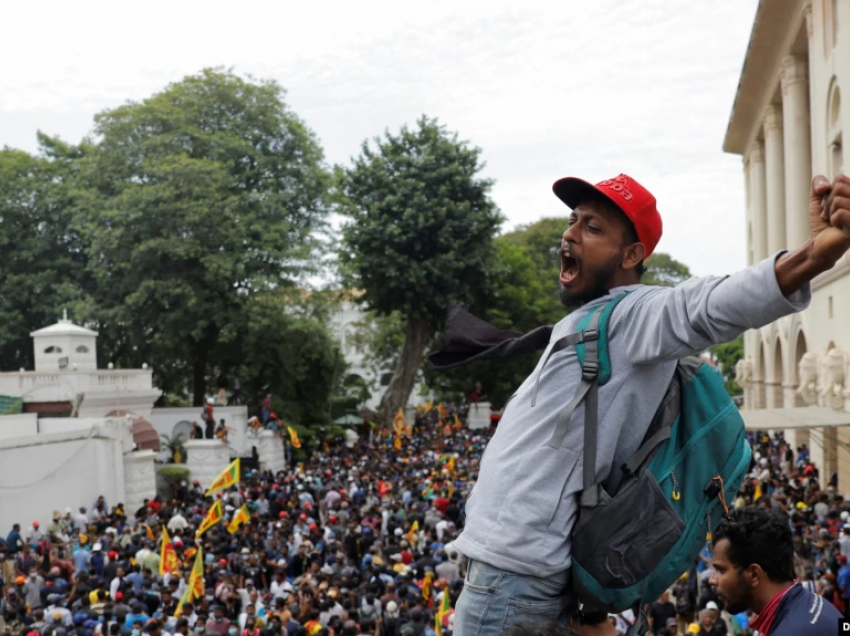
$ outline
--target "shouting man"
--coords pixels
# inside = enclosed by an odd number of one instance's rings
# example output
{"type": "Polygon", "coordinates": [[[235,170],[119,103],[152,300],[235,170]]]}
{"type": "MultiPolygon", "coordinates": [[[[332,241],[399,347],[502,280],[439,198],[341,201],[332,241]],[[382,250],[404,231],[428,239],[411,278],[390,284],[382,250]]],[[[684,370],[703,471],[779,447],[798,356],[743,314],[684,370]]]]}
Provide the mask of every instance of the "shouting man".
{"type": "MultiPolygon", "coordinates": [[[[496,433],[483,456],[478,480],[467,504],[467,524],[455,547],[470,559],[466,583],[456,609],[456,636],[496,636],[508,624],[530,621],[568,621],[576,606],[568,584],[571,561],[571,534],[578,511],[577,497],[582,489],[583,405],[577,408],[559,447],[547,446],[566,401],[575,393],[581,379],[581,367],[573,347],[557,352],[542,366],[554,342],[575,331],[580,318],[629,290],[610,318],[608,338],[612,377],[598,392],[597,479],[612,493],[624,477],[619,467],[637,451],[673,375],[677,360],[806,308],[810,300],[809,280],[833,267],[850,247],[850,179],[840,176],[832,185],[823,177],[814,178],[808,213],[811,235],[807,243],[793,251],[779,253],[732,276],[692,279],[674,288],[640,285],[645,263],[662,236],[662,221],[653,196],[633,178],[622,175],[595,185],[570,177],[554,183],[554,193],[573,210],[561,242],[560,296],[564,305],[573,311],[554,327],[540,363],[508,402],[496,433]],[[534,402],[535,386],[539,381],[539,392],[534,402]]],[[[605,616],[584,616],[581,634],[609,634],[610,626],[605,616]]]]}

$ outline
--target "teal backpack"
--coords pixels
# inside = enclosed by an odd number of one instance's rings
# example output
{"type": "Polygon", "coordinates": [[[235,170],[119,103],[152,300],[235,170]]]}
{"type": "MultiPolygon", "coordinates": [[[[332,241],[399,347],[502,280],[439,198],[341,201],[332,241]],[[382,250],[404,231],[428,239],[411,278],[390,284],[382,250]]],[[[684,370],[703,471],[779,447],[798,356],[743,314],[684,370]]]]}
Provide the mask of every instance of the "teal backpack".
{"type": "Polygon", "coordinates": [[[619,612],[632,607],[638,620],[629,633],[642,633],[645,629],[641,606],[654,601],[688,570],[728,510],[726,501],[734,499],[753,458],[741,416],[717,371],[694,356],[679,360],[670,384],[638,451],[622,468],[624,476],[616,492],[609,493],[595,479],[598,414],[597,402],[598,388],[610,379],[612,371],[608,354],[608,326],[610,315],[625,293],[584,317],[578,325],[578,332],[557,340],[548,355],[574,345],[582,368],[582,380],[574,397],[561,413],[549,446],[559,447],[569,425],[571,415],[580,402],[585,402],[583,482],[578,520],[572,532],[572,587],[585,612],[602,611],[619,612]]]}

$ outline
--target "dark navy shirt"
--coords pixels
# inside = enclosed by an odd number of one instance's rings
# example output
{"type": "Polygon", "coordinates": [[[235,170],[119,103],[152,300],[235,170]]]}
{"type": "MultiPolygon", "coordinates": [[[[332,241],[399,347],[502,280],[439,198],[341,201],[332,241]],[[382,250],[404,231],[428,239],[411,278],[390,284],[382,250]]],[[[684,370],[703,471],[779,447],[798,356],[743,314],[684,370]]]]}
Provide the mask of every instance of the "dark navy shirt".
{"type": "Polygon", "coordinates": [[[800,584],[796,584],[784,594],[776,611],[768,636],[835,636],[838,632],[838,621],[842,616],[833,605],[822,597],[804,588],[800,584]]]}

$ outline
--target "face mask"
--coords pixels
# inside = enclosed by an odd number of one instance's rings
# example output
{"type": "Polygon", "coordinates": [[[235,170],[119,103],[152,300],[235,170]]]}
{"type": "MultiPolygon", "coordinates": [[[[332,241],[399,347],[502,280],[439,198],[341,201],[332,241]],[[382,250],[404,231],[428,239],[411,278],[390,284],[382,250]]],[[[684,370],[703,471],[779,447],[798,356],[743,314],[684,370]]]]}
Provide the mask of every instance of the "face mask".
{"type": "Polygon", "coordinates": [[[215,617],[214,620],[216,623],[220,623],[223,621],[223,617],[215,617]]]}
{"type": "Polygon", "coordinates": [[[228,634],[230,634],[230,636],[236,636],[236,635],[238,632],[239,631],[235,628],[229,628],[228,630],[228,634]]]}
{"type": "Polygon", "coordinates": [[[132,629],[132,636],[140,636],[141,632],[141,630],[139,629],[132,629]]]}
{"type": "Polygon", "coordinates": [[[202,626],[197,626],[199,627],[195,627],[195,632],[199,634],[203,634],[204,632],[204,627],[202,626]]]}

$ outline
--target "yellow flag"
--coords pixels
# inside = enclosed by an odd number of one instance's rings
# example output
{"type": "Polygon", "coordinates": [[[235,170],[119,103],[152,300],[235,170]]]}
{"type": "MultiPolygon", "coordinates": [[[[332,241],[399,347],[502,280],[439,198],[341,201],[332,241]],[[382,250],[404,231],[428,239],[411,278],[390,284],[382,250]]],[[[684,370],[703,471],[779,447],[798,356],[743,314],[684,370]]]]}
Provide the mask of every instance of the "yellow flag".
{"type": "Polygon", "coordinates": [[[400,436],[406,433],[407,427],[403,411],[400,407],[394,419],[393,425],[396,435],[400,436]]]}
{"type": "Polygon", "coordinates": [[[437,407],[438,412],[441,420],[445,420],[448,416],[448,413],[446,408],[443,403],[439,403],[437,407]]]}
{"type": "MultiPolygon", "coordinates": [[[[214,505],[210,508],[202,522],[196,534],[199,537],[208,529],[220,521],[223,517],[221,501],[217,500],[214,505]]],[[[198,553],[200,554],[200,549],[198,553]]]]}
{"type": "Polygon", "coordinates": [[[204,495],[207,496],[217,491],[223,490],[239,483],[240,479],[240,461],[238,457],[221,473],[216,477],[204,495]]]}
{"type": "Polygon", "coordinates": [[[455,413],[453,426],[454,430],[459,431],[462,429],[462,423],[457,414],[456,415],[455,413]]]}
{"type": "Polygon", "coordinates": [[[236,513],[227,528],[228,533],[233,534],[238,531],[240,524],[248,523],[250,519],[250,515],[246,506],[244,504],[236,513]]]}
{"type": "Polygon", "coordinates": [[[401,438],[400,436],[396,436],[393,442],[393,446],[394,450],[401,450],[402,448],[401,438]]]}
{"type": "Polygon", "coordinates": [[[159,574],[164,575],[172,571],[178,567],[179,561],[167,530],[166,526],[162,525],[162,542],[159,566],[159,574]]]}
{"type": "Polygon", "coordinates": [[[178,603],[173,616],[178,619],[183,613],[183,605],[192,601],[193,600],[192,591],[192,587],[188,584],[183,595],[180,599],[178,603]]]}
{"type": "Polygon", "coordinates": [[[296,430],[291,425],[287,425],[287,429],[289,433],[290,437],[291,445],[295,448],[301,448],[301,444],[296,430]]]}
{"type": "Polygon", "coordinates": [[[151,541],[154,541],[155,538],[152,530],[150,526],[146,524],[141,524],[144,526],[146,533],[147,538],[151,541]]]}
{"type": "Polygon", "coordinates": [[[419,529],[419,525],[418,521],[414,521],[409,532],[406,537],[412,548],[415,543],[416,539],[416,534],[419,529]]]}
{"type": "Polygon", "coordinates": [[[763,495],[762,491],[761,482],[759,481],[756,486],[756,488],[754,494],[753,502],[755,502],[759,500],[762,496],[763,495]]]}
{"type": "Polygon", "coordinates": [[[203,551],[199,546],[188,584],[188,586],[192,591],[192,597],[196,599],[203,597],[205,592],[204,581],[204,568],[203,551]]]}

